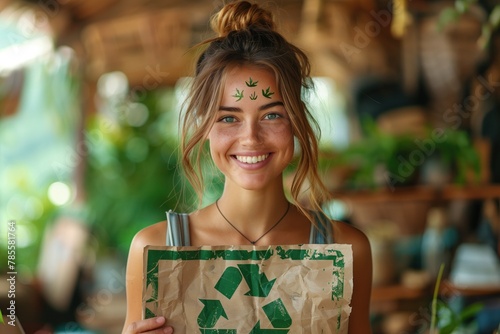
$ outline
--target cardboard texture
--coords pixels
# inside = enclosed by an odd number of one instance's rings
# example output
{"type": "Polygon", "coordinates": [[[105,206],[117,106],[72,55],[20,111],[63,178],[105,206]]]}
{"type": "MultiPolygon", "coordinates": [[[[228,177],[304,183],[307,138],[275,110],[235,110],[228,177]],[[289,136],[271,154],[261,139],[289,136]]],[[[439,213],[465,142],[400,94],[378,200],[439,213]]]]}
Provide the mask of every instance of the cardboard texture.
{"type": "Polygon", "coordinates": [[[353,286],[352,253],[351,245],[318,245],[307,244],[291,246],[246,246],[160,247],[146,246],[144,254],[143,314],[145,319],[162,314],[178,333],[217,333],[221,334],[256,333],[347,333],[348,321],[351,310],[350,304],[353,286]]]}

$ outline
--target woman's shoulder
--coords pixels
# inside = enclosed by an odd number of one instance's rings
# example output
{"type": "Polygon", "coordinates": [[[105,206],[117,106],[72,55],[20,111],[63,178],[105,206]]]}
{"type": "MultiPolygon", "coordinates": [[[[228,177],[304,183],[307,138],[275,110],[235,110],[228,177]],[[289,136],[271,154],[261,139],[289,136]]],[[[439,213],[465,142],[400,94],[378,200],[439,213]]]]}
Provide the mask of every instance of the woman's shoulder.
{"type": "Polygon", "coordinates": [[[351,244],[354,250],[363,254],[370,253],[370,244],[368,239],[365,233],[356,227],[350,224],[344,222],[338,221],[334,221],[334,234],[335,242],[341,244],[351,244]]]}
{"type": "Polygon", "coordinates": [[[137,232],[132,241],[132,247],[142,249],[147,245],[165,245],[166,235],[166,231],[167,223],[166,221],[163,221],[147,226],[137,232]]]}

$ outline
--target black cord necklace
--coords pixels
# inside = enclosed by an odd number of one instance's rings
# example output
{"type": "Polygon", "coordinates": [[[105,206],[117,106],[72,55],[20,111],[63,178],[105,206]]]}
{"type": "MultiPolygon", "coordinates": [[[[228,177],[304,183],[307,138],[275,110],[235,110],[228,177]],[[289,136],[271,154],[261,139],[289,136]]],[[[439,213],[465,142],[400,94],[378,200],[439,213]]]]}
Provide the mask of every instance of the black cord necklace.
{"type": "Polygon", "coordinates": [[[221,216],[225,219],[228,224],[232,227],[242,236],[249,242],[253,245],[254,245],[272,230],[284,219],[288,212],[290,207],[290,202],[287,201],[287,208],[285,212],[277,222],[269,229],[257,239],[253,241],[251,240],[247,237],[237,228],[227,219],[221,211],[218,204],[218,199],[215,203],[218,210],[221,216]]]}

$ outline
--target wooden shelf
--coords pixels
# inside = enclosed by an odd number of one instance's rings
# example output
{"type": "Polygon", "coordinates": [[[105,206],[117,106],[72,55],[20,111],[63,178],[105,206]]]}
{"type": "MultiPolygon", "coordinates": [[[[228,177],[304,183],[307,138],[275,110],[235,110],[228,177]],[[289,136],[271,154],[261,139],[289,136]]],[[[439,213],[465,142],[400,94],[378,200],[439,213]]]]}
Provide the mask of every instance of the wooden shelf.
{"type": "Polygon", "coordinates": [[[389,286],[376,286],[372,288],[371,301],[373,303],[389,301],[400,300],[406,300],[424,298],[432,295],[427,288],[411,288],[406,286],[400,285],[391,285],[389,286]]]}
{"type": "Polygon", "coordinates": [[[447,201],[457,199],[463,199],[468,200],[479,199],[500,198],[500,184],[486,184],[484,185],[465,186],[449,185],[440,188],[438,187],[422,186],[395,188],[391,190],[387,188],[371,190],[347,191],[333,191],[332,194],[336,199],[355,202],[373,203],[390,202],[396,202],[447,201]]]}
{"type": "Polygon", "coordinates": [[[372,228],[377,228],[377,224],[390,222],[397,226],[402,236],[407,236],[420,234],[424,231],[429,210],[436,206],[444,205],[453,200],[482,200],[496,198],[500,198],[500,183],[469,186],[447,185],[443,187],[420,186],[396,188],[392,189],[384,188],[370,190],[336,191],[331,192],[334,198],[345,203],[351,220],[353,224],[365,230],[372,228]]]}
{"type": "Polygon", "coordinates": [[[482,286],[468,287],[464,287],[455,285],[448,280],[443,280],[440,286],[439,292],[442,297],[456,296],[458,295],[466,297],[476,297],[487,296],[500,295],[500,284],[496,286],[488,286],[480,287],[482,286]]]}
{"type": "Polygon", "coordinates": [[[439,190],[431,187],[417,186],[413,187],[396,188],[393,190],[386,188],[369,190],[337,191],[332,192],[335,199],[357,202],[375,203],[386,202],[425,201],[431,201],[438,197],[439,193],[439,190]]]}
{"type": "Polygon", "coordinates": [[[451,185],[446,187],[442,189],[440,196],[443,200],[461,199],[468,200],[481,199],[485,199],[500,198],[500,184],[487,184],[489,185],[473,186],[455,186],[451,185]]]}
{"type": "Polygon", "coordinates": [[[372,315],[387,315],[402,312],[413,312],[429,304],[432,298],[432,294],[429,288],[413,288],[399,284],[393,284],[395,285],[383,286],[373,286],[372,291],[370,305],[370,311],[372,315]]]}

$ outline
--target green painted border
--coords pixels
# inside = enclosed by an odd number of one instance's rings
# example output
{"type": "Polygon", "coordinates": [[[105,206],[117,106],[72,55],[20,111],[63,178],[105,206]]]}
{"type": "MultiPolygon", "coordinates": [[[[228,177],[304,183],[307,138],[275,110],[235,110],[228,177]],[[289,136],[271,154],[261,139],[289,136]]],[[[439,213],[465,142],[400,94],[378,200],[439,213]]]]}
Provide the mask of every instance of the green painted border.
{"type": "MultiPolygon", "coordinates": [[[[242,249],[208,250],[204,249],[186,250],[154,249],[159,247],[145,248],[147,260],[146,274],[147,286],[153,285],[153,296],[146,302],[153,302],[157,301],[158,295],[158,273],[159,261],[170,260],[181,260],[185,261],[196,260],[213,260],[220,259],[232,261],[257,260],[267,260],[274,255],[274,249],[278,257],[282,259],[319,261],[332,260],[334,266],[340,269],[332,273],[340,281],[344,282],[345,258],[341,250],[335,250],[329,249],[326,253],[316,249],[286,249],[282,246],[273,246],[263,250],[246,250],[242,249]]],[[[332,286],[332,301],[337,296],[343,296],[344,292],[344,284],[338,284],[336,287],[332,286]]],[[[145,313],[145,319],[156,316],[150,310],[146,308],[145,313]]],[[[341,314],[340,311],[337,321],[339,327],[341,322],[341,314]]]]}

